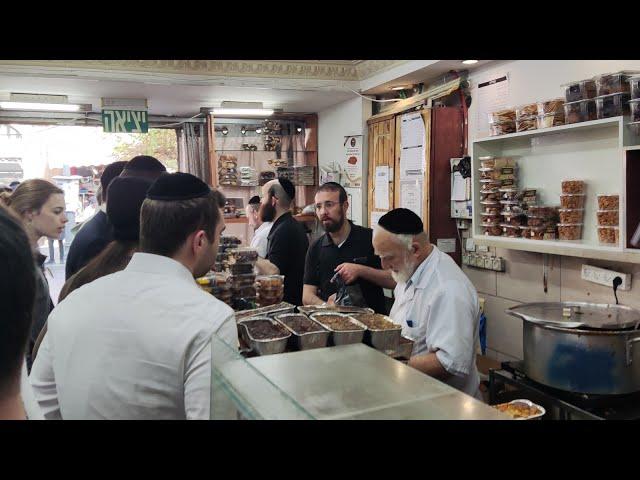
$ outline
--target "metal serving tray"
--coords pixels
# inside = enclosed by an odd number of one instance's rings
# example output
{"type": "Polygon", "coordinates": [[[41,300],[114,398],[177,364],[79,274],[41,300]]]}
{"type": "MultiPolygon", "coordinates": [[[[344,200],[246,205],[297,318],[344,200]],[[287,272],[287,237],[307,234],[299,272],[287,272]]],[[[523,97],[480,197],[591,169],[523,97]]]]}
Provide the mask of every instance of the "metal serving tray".
{"type": "MultiPolygon", "coordinates": [[[[391,318],[385,315],[380,315],[383,317],[390,323],[397,326],[392,329],[373,329],[363,322],[360,322],[367,327],[364,336],[364,343],[388,354],[392,354],[398,349],[402,328],[401,326],[394,323],[391,318]]],[[[351,315],[358,321],[360,315],[355,313],[351,315]]]]}
{"type": "Polygon", "coordinates": [[[287,335],[283,337],[279,337],[272,339],[254,339],[251,335],[247,325],[258,320],[267,320],[280,327],[282,324],[272,319],[273,318],[262,316],[264,317],[252,317],[238,322],[238,328],[243,340],[249,347],[250,351],[256,352],[259,355],[266,355],[282,353],[285,351],[291,334],[289,330],[287,330],[287,335]]]}
{"type": "Polygon", "coordinates": [[[307,315],[324,312],[329,313],[343,313],[347,314],[354,313],[375,313],[373,309],[365,307],[344,306],[338,305],[309,305],[307,306],[301,306],[297,307],[298,311],[307,315]]]}
{"type": "Polygon", "coordinates": [[[275,320],[282,324],[292,335],[289,340],[289,346],[295,350],[305,350],[326,347],[328,343],[331,332],[320,323],[311,319],[307,316],[301,313],[288,313],[274,316],[275,320]],[[322,330],[316,332],[298,333],[280,320],[289,316],[300,316],[300,315],[304,316],[312,322],[318,325],[322,330]]]}
{"type": "Polygon", "coordinates": [[[413,349],[414,345],[414,341],[408,338],[401,335],[401,339],[407,340],[404,343],[399,341],[398,346],[393,356],[396,357],[410,359],[413,349]]]}
{"type": "Polygon", "coordinates": [[[278,314],[293,313],[295,309],[294,305],[286,302],[282,302],[277,304],[254,309],[236,312],[235,317],[238,322],[251,317],[265,317],[263,316],[272,317],[278,314]]]}
{"type": "Polygon", "coordinates": [[[330,332],[331,332],[329,343],[335,346],[359,343],[363,341],[365,331],[368,330],[366,326],[351,316],[334,312],[325,312],[321,313],[315,313],[310,315],[310,318],[318,323],[330,332]],[[351,323],[360,328],[355,328],[352,330],[343,330],[337,331],[322,323],[321,318],[326,315],[337,315],[347,318],[351,323]]]}

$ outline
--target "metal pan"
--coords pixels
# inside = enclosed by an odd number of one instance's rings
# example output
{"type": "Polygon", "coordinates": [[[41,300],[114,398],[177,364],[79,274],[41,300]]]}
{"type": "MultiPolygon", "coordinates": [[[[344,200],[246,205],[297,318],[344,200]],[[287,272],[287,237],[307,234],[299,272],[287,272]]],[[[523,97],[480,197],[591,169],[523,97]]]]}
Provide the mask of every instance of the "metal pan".
{"type": "Polygon", "coordinates": [[[295,309],[294,305],[286,302],[282,302],[277,304],[250,310],[237,311],[235,315],[237,322],[250,318],[255,317],[273,317],[274,315],[286,313],[293,313],[295,309]]]}
{"type": "Polygon", "coordinates": [[[329,313],[342,313],[346,314],[357,313],[375,313],[373,309],[365,307],[346,306],[336,305],[309,305],[307,306],[298,306],[297,308],[299,312],[309,315],[316,313],[320,313],[324,312],[329,313]]]}
{"type": "MultiPolygon", "coordinates": [[[[402,330],[401,326],[396,324],[387,315],[380,315],[383,317],[390,323],[395,326],[393,329],[374,329],[365,323],[361,322],[368,327],[364,335],[364,343],[371,346],[376,349],[384,352],[388,354],[393,354],[398,348],[402,330]]],[[[357,321],[362,314],[354,314],[352,315],[357,321]]]]}
{"type": "Polygon", "coordinates": [[[266,320],[271,322],[275,325],[281,326],[282,325],[271,318],[262,316],[264,317],[254,317],[238,322],[238,329],[243,340],[249,347],[250,351],[256,352],[259,355],[266,355],[282,353],[285,351],[291,334],[288,330],[286,336],[269,339],[256,339],[252,337],[248,327],[252,322],[266,320]]]}
{"type": "Polygon", "coordinates": [[[358,343],[362,343],[367,326],[366,326],[351,316],[334,312],[326,312],[322,313],[315,313],[310,315],[310,318],[318,323],[330,332],[331,332],[329,343],[334,346],[344,345],[358,343]],[[355,326],[353,330],[334,330],[330,327],[322,322],[322,317],[327,315],[336,315],[344,317],[355,326]]]}
{"type": "Polygon", "coordinates": [[[282,324],[292,335],[289,340],[289,346],[294,350],[305,350],[326,347],[328,344],[331,333],[322,325],[320,323],[310,319],[306,315],[299,313],[288,313],[274,316],[275,320],[282,324]],[[314,332],[300,333],[297,332],[288,326],[282,319],[291,316],[299,316],[303,316],[319,326],[322,330],[314,332]]]}
{"type": "Polygon", "coordinates": [[[395,354],[393,356],[397,358],[403,358],[410,359],[413,349],[414,345],[414,341],[408,338],[401,335],[401,339],[398,344],[395,354]]]}

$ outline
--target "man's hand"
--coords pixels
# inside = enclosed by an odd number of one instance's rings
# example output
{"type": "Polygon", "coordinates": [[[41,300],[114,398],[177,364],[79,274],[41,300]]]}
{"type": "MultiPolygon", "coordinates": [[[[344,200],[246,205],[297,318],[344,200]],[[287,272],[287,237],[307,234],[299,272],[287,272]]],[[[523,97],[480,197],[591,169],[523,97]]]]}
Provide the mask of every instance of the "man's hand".
{"type": "Polygon", "coordinates": [[[335,301],[337,294],[335,293],[328,297],[328,298],[326,303],[329,305],[335,305],[335,301]]]}
{"type": "Polygon", "coordinates": [[[361,270],[362,266],[357,264],[351,263],[343,263],[336,267],[335,272],[339,273],[343,280],[346,284],[350,284],[354,282],[359,278],[361,274],[361,270]]]}

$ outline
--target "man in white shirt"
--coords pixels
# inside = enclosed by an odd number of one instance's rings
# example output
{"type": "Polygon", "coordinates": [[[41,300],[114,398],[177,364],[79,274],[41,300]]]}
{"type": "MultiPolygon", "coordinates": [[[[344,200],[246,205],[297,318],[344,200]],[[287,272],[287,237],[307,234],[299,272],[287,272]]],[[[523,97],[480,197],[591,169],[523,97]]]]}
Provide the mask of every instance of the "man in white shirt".
{"type": "Polygon", "coordinates": [[[429,242],[428,236],[424,231],[421,219],[409,209],[400,208],[391,211],[381,217],[373,235],[373,244],[375,252],[381,259],[382,268],[390,270],[397,285],[394,291],[395,301],[390,313],[391,319],[402,326],[402,334],[415,342],[409,365],[470,395],[479,398],[479,378],[475,361],[475,354],[479,328],[479,304],[475,288],[451,258],[429,242]]]}
{"type": "Polygon", "coordinates": [[[263,222],[260,217],[259,211],[261,202],[259,196],[254,196],[249,201],[246,211],[249,225],[254,229],[254,235],[249,246],[256,249],[260,257],[265,258],[267,253],[268,238],[273,222],[263,222]]]}
{"type": "Polygon", "coordinates": [[[54,309],[48,320],[48,329],[29,378],[46,419],[208,419],[210,411],[211,357],[211,336],[215,334],[232,347],[237,347],[237,329],[232,309],[196,286],[194,278],[206,274],[214,263],[224,222],[217,195],[203,182],[188,173],[162,175],[150,188],[141,210],[140,247],[124,270],[101,278],[74,291],[54,309]]]}

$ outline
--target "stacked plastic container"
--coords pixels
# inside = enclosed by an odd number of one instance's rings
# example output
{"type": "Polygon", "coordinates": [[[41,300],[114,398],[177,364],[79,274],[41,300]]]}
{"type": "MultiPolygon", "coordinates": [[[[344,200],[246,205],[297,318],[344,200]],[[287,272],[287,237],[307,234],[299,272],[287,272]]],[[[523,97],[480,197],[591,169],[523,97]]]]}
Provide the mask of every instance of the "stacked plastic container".
{"type": "Polygon", "coordinates": [[[493,136],[507,134],[516,132],[516,110],[511,108],[500,110],[489,114],[489,123],[491,130],[491,135],[493,136]]]}
{"type": "Polygon", "coordinates": [[[565,121],[568,124],[583,122],[597,119],[597,113],[595,97],[597,96],[597,91],[596,82],[592,79],[586,79],[568,83],[561,86],[565,89],[565,99],[566,101],[564,105],[565,121]]]}
{"type": "Polygon", "coordinates": [[[228,250],[236,248],[241,244],[241,240],[234,236],[221,236],[219,246],[218,253],[216,258],[215,269],[216,272],[222,272],[228,270],[228,250]]]}
{"type": "Polygon", "coordinates": [[[282,302],[284,293],[284,275],[265,275],[263,276],[257,276],[255,282],[257,303],[258,307],[262,307],[276,304],[282,302]]]}
{"type": "Polygon", "coordinates": [[[256,169],[252,167],[248,166],[243,166],[238,168],[239,176],[239,186],[258,186],[258,173],[256,169]]]}
{"type": "Polygon", "coordinates": [[[623,71],[619,72],[604,74],[593,77],[596,83],[597,93],[596,101],[597,117],[599,119],[607,118],[629,114],[630,86],[629,79],[635,74],[639,74],[640,72],[634,71],[623,71]]]}
{"type": "Polygon", "coordinates": [[[629,78],[630,94],[631,100],[629,101],[631,118],[629,125],[636,135],[640,135],[640,75],[636,75],[629,78]]]}
{"type": "Polygon", "coordinates": [[[598,206],[597,216],[598,230],[598,237],[600,245],[609,246],[617,246],[619,241],[619,196],[616,194],[597,194],[598,206]]]}
{"type": "Polygon", "coordinates": [[[529,239],[536,240],[554,240],[557,238],[556,231],[556,227],[558,216],[557,207],[533,205],[529,205],[527,209],[527,225],[528,229],[526,233],[529,239]]]}
{"type": "Polygon", "coordinates": [[[516,108],[516,131],[519,132],[533,130],[537,129],[537,111],[538,113],[537,103],[528,104],[522,105],[516,108]]]}
{"type": "Polygon", "coordinates": [[[230,155],[220,155],[218,162],[218,166],[219,184],[225,186],[237,186],[238,184],[237,161],[237,157],[230,155]]]}
{"type": "Polygon", "coordinates": [[[255,308],[256,300],[256,290],[255,283],[256,277],[254,268],[258,257],[257,249],[243,247],[241,248],[232,248],[227,251],[228,259],[228,267],[230,274],[229,281],[230,279],[234,308],[240,310],[250,308],[255,308]]]}
{"type": "Polygon", "coordinates": [[[560,221],[558,224],[558,240],[571,240],[573,241],[582,239],[582,233],[584,222],[585,186],[585,182],[581,180],[562,180],[561,208],[559,210],[560,221]]]}
{"type": "Polygon", "coordinates": [[[204,277],[196,279],[197,282],[201,289],[211,294],[223,302],[232,307],[233,307],[231,286],[228,280],[229,279],[229,275],[225,273],[215,272],[217,273],[211,272],[204,277]]]}
{"type": "MultiPolygon", "coordinates": [[[[506,233],[503,226],[504,222],[503,211],[509,209],[511,202],[504,197],[507,192],[517,191],[517,180],[516,163],[514,159],[506,157],[487,157],[480,157],[480,189],[481,223],[485,235],[500,236],[506,233]]],[[[511,198],[511,193],[507,196],[511,198]]]]}
{"type": "Polygon", "coordinates": [[[537,112],[536,123],[538,129],[548,128],[565,124],[564,101],[563,97],[550,100],[537,102],[537,112]]]}

